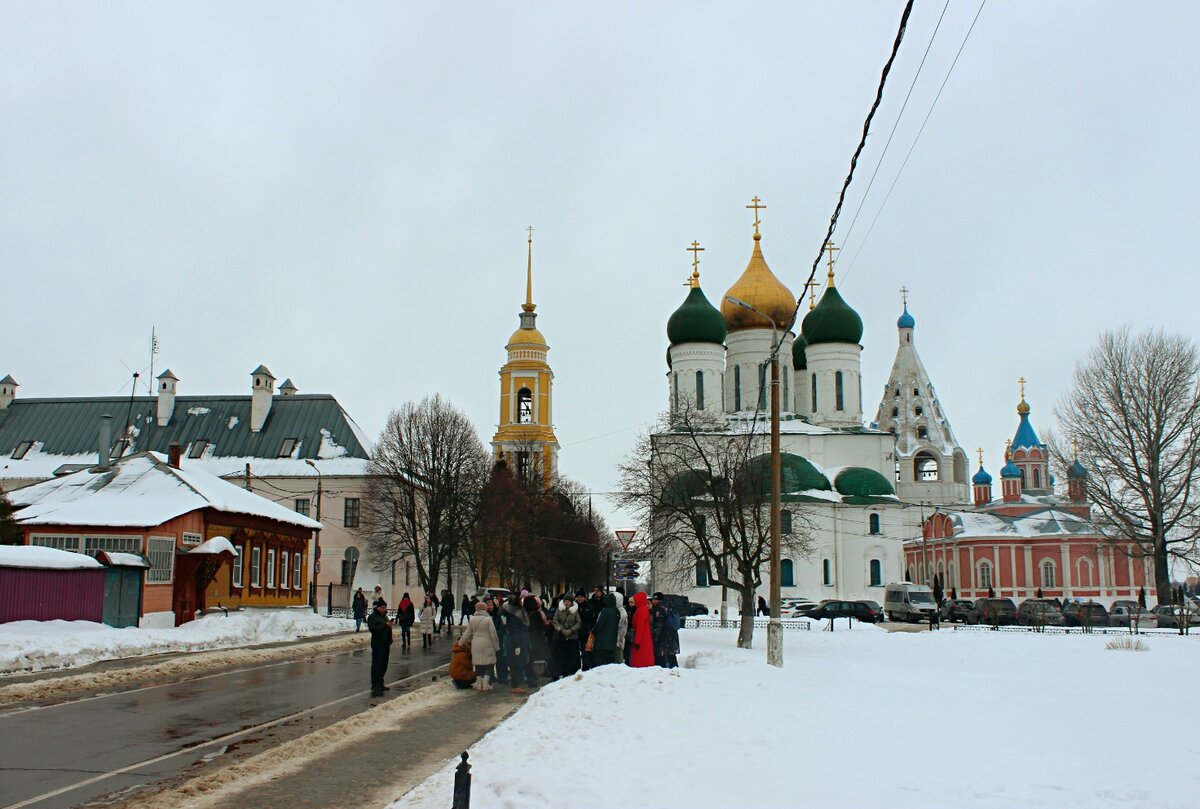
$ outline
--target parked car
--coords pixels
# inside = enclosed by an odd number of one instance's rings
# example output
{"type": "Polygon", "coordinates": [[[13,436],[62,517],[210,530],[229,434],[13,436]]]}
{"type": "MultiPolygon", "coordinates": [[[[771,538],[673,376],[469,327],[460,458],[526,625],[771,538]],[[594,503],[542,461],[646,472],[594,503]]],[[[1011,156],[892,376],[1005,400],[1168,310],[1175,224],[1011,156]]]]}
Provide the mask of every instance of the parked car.
{"type": "Polygon", "coordinates": [[[876,602],[871,600],[861,600],[856,602],[863,605],[869,609],[874,617],[873,622],[877,623],[885,620],[883,608],[876,602]]]}
{"type": "Polygon", "coordinates": [[[781,617],[790,618],[795,618],[802,617],[813,610],[818,608],[819,605],[809,601],[797,603],[790,607],[785,608],[781,610],[781,617]]]}
{"type": "Polygon", "coordinates": [[[965,599],[946,599],[943,603],[940,609],[941,620],[948,622],[966,622],[968,614],[973,606],[972,601],[965,599]]]}
{"type": "Polygon", "coordinates": [[[1132,607],[1121,604],[1115,604],[1109,614],[1109,622],[1110,626],[1125,627],[1135,626],[1142,629],[1159,628],[1158,617],[1148,610],[1137,605],[1134,601],[1132,607]]]}
{"type": "Polygon", "coordinates": [[[931,589],[923,585],[917,585],[907,582],[888,584],[885,589],[884,609],[889,621],[928,621],[929,614],[937,609],[931,589]]]}
{"type": "Polygon", "coordinates": [[[967,622],[973,624],[1002,625],[1012,625],[1016,623],[1017,611],[1015,603],[1009,598],[981,598],[976,601],[969,612],[967,622]]]}
{"type": "Polygon", "coordinates": [[[1086,627],[1109,626],[1108,612],[1103,605],[1093,602],[1068,601],[1062,608],[1065,626],[1079,626],[1086,627]]]}
{"type": "Polygon", "coordinates": [[[828,600],[804,616],[815,620],[845,618],[853,618],[864,622],[875,623],[878,619],[875,612],[863,602],[832,600],[828,600]]]}
{"type": "Polygon", "coordinates": [[[1109,616],[1119,607],[1123,607],[1127,610],[1133,610],[1139,608],[1141,605],[1137,600],[1131,599],[1114,600],[1108,607],[1109,616]]]}
{"type": "Polygon", "coordinates": [[[665,594],[663,599],[665,605],[674,610],[681,619],[694,616],[707,616],[709,611],[706,605],[689,601],[687,597],[682,595],[669,594],[665,594]]]}
{"type": "Polygon", "coordinates": [[[1055,601],[1048,599],[1038,599],[1027,599],[1020,604],[1017,611],[1016,622],[1021,625],[1028,626],[1061,626],[1065,623],[1061,608],[1055,601]]]}

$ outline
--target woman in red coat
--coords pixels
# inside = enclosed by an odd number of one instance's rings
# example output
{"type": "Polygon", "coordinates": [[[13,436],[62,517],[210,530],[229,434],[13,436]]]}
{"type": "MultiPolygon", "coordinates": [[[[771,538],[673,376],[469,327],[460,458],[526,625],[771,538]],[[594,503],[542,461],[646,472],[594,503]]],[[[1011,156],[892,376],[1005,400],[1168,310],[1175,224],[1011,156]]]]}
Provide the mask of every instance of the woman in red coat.
{"type": "Polygon", "coordinates": [[[633,595],[633,601],[636,607],[632,617],[634,628],[634,644],[630,656],[629,666],[634,667],[650,667],[655,665],[655,661],[647,596],[642,591],[633,595]]]}

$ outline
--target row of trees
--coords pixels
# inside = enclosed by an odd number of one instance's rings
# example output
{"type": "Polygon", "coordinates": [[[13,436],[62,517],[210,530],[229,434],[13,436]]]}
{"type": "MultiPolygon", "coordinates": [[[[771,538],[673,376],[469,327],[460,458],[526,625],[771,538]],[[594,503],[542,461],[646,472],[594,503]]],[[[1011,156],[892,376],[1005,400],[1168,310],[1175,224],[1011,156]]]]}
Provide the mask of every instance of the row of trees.
{"type": "Polygon", "coordinates": [[[467,416],[440,396],[408,403],[390,414],[371,459],[368,485],[362,501],[359,533],[373,569],[383,571],[396,562],[412,562],[422,590],[434,592],[451,577],[455,564],[471,569],[477,587],[493,581],[558,591],[572,584],[593,584],[602,573],[602,558],[612,538],[602,518],[592,515],[583,486],[561,477],[548,489],[539,480],[517,478],[503,461],[494,463],[467,416]]]}

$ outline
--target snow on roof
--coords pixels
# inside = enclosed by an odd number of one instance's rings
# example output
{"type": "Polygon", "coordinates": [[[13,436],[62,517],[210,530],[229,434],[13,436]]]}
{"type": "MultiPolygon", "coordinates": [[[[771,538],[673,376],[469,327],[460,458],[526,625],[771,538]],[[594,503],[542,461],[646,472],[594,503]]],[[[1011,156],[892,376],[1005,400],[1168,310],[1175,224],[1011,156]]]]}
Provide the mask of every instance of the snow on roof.
{"type": "Polygon", "coordinates": [[[106,561],[110,566],[131,567],[135,567],[147,569],[151,567],[150,563],[144,557],[139,554],[109,551],[102,551],[98,553],[97,558],[103,557],[102,561],[106,561]]]}
{"type": "Polygon", "coordinates": [[[30,568],[39,569],[91,569],[104,567],[100,562],[88,555],[39,546],[10,546],[0,545],[0,567],[30,568]]]}
{"type": "Polygon", "coordinates": [[[1056,509],[1045,509],[1014,517],[976,512],[949,512],[948,515],[956,527],[955,536],[961,538],[986,536],[1031,537],[1095,533],[1099,530],[1088,520],[1076,514],[1056,509]]]}
{"type": "Polygon", "coordinates": [[[181,515],[203,508],[210,508],[223,512],[256,516],[309,529],[319,529],[321,524],[286,507],[244,489],[194,466],[179,469],[169,466],[162,454],[147,452],[121,459],[104,472],[87,469],[17,490],[10,494],[18,522],[25,525],[157,526],[181,515]]]}
{"type": "Polygon", "coordinates": [[[218,554],[227,552],[237,556],[237,551],[235,547],[228,538],[219,536],[207,540],[189,551],[190,554],[218,554]]]}
{"type": "MultiPolygon", "coordinates": [[[[317,477],[317,472],[302,459],[290,457],[280,458],[265,458],[249,456],[212,456],[212,446],[205,449],[204,457],[196,459],[185,458],[184,464],[189,468],[196,468],[219,477],[243,476],[247,463],[251,466],[252,474],[258,477],[317,477]]],[[[7,479],[34,480],[52,478],[61,467],[89,468],[97,463],[97,453],[71,454],[47,454],[40,451],[41,442],[37,442],[29,449],[24,458],[17,460],[0,458],[0,478],[7,479]]],[[[362,476],[367,474],[369,462],[366,458],[342,457],[316,459],[320,471],[326,478],[336,476],[362,476]]]]}

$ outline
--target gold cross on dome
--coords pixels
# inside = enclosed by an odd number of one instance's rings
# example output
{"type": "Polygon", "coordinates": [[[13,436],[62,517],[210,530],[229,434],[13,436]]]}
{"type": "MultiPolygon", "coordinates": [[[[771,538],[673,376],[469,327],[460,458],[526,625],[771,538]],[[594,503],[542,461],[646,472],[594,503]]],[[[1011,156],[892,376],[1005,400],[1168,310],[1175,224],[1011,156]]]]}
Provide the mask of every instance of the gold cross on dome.
{"type": "Polygon", "coordinates": [[[980,446],[977,450],[979,460],[979,464],[981,468],[983,465],[983,450],[980,446]]]}
{"type": "Polygon", "coordinates": [[[705,248],[700,247],[698,241],[694,240],[691,246],[685,250],[693,253],[693,260],[692,262],[693,270],[690,281],[685,284],[694,288],[699,286],[698,280],[699,276],[698,267],[699,262],[698,253],[703,252],[705,248]]]}
{"type": "Polygon", "coordinates": [[[834,287],[834,252],[842,249],[835,246],[831,240],[827,240],[823,246],[823,251],[828,251],[828,274],[827,272],[828,286],[834,287]]]}
{"type": "Polygon", "coordinates": [[[756,237],[760,235],[759,232],[760,221],[759,214],[759,210],[765,210],[766,206],[761,204],[761,199],[756,196],[752,198],[752,204],[744,207],[754,210],[754,234],[756,237]]]}
{"type": "Polygon", "coordinates": [[[907,304],[907,297],[909,290],[906,286],[902,286],[899,291],[902,297],[902,302],[905,308],[907,304]]]}
{"type": "Polygon", "coordinates": [[[534,227],[530,226],[527,228],[528,234],[528,240],[531,244],[532,240],[532,235],[534,231],[534,227]]]}
{"type": "Polygon", "coordinates": [[[1025,397],[1025,388],[1026,380],[1023,376],[1018,380],[1020,387],[1020,396],[1023,401],[1025,397]]]}

